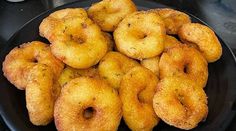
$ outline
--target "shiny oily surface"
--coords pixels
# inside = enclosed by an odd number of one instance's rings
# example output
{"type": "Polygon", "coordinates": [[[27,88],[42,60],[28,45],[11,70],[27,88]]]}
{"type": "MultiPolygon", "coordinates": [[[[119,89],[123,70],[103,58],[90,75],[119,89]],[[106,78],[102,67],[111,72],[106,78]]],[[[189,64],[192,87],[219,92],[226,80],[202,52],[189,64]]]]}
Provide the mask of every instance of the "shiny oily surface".
{"type": "Polygon", "coordinates": [[[165,26],[167,34],[177,34],[179,30],[180,27],[184,24],[191,23],[191,20],[189,16],[183,12],[182,12],[175,10],[174,10],[170,8],[161,8],[159,9],[149,10],[155,12],[161,16],[165,23],[165,26]]]}
{"type": "Polygon", "coordinates": [[[102,59],[99,64],[98,69],[99,74],[101,77],[103,79],[109,83],[113,88],[118,89],[119,89],[122,78],[127,72],[128,71],[134,67],[139,65],[138,62],[118,52],[112,51],[110,52],[108,52],[102,59]]]}
{"type": "Polygon", "coordinates": [[[96,130],[101,131],[108,130],[110,131],[115,130],[118,128],[122,115],[122,104],[117,91],[114,89],[104,81],[100,79],[94,79],[86,77],[81,77],[74,79],[69,82],[62,88],[61,93],[56,102],[54,112],[54,116],[56,127],[59,131],[64,131],[73,130],[78,131],[91,130],[96,130]],[[91,110],[89,114],[88,109],[91,110]],[[87,116],[85,113],[87,109],[87,116]]]}
{"type": "Polygon", "coordinates": [[[88,9],[88,13],[89,17],[99,25],[103,31],[106,31],[111,32],[115,30],[122,19],[129,14],[133,13],[133,12],[137,11],[135,4],[131,1],[133,0],[103,0],[100,2],[92,4],[90,8],[88,9]]]}
{"type": "MultiPolygon", "coordinates": [[[[30,71],[30,75],[28,77],[28,81],[25,91],[26,89],[25,95],[26,93],[26,106],[28,110],[29,114],[30,121],[35,125],[46,125],[52,121],[53,120],[54,104],[56,98],[54,96],[54,92],[52,91],[55,91],[58,85],[56,84],[55,83],[55,79],[52,70],[47,66],[42,64],[38,64],[33,67],[30,71]]],[[[59,86],[59,90],[61,90],[60,88],[59,86]]]]}
{"type": "Polygon", "coordinates": [[[33,42],[24,43],[10,51],[5,58],[4,63],[3,61],[3,66],[2,71],[3,69],[4,74],[9,81],[15,85],[18,89],[23,90],[25,89],[27,79],[29,71],[34,65],[39,64],[45,64],[49,66],[53,72],[53,73],[57,79],[58,78],[64,66],[64,63],[55,58],[51,52],[49,45],[42,42],[36,41],[31,41],[33,42]]]}
{"type": "Polygon", "coordinates": [[[119,94],[122,102],[123,104],[122,108],[123,112],[123,117],[126,123],[131,130],[136,131],[142,130],[144,131],[148,131],[153,129],[158,123],[160,119],[158,118],[153,109],[152,103],[156,88],[157,85],[159,80],[156,75],[149,70],[143,67],[139,66],[138,66],[131,69],[123,76],[119,90],[119,94]]]}
{"type": "Polygon", "coordinates": [[[188,43],[197,45],[198,49],[202,52],[203,56],[206,58],[209,63],[217,61],[221,57],[222,53],[222,49],[221,45],[214,32],[208,27],[204,25],[202,25],[198,23],[189,23],[184,25],[179,29],[178,36],[180,37],[181,41],[188,43]]]}
{"type": "Polygon", "coordinates": [[[58,80],[59,83],[61,87],[65,86],[67,83],[73,79],[75,79],[75,78],[84,76],[85,77],[96,78],[100,77],[99,76],[97,68],[93,67],[91,67],[87,69],[77,69],[67,66],[66,66],[64,70],[62,72],[58,80]]]}
{"type": "Polygon", "coordinates": [[[107,51],[108,42],[103,35],[103,33],[99,27],[92,20],[88,18],[86,11],[82,8],[70,8],[54,12],[44,19],[43,20],[39,27],[40,35],[44,37],[50,41],[51,45],[50,44],[51,50],[53,55],[68,65],[74,68],[80,69],[84,69],[97,64],[107,51]]]}
{"type": "Polygon", "coordinates": [[[193,80],[197,82],[200,87],[204,88],[207,82],[208,78],[208,64],[206,60],[197,49],[190,47],[187,46],[187,45],[181,44],[183,45],[176,46],[166,51],[168,52],[163,53],[160,59],[159,65],[160,73],[160,78],[162,79],[169,76],[178,76],[183,75],[188,77],[193,80]]]}
{"type": "Polygon", "coordinates": [[[147,58],[153,57],[158,55],[161,54],[164,48],[165,28],[164,22],[163,21],[159,15],[153,12],[145,11],[139,11],[131,14],[127,16],[121,21],[116,29],[113,34],[114,34],[114,39],[116,44],[117,50],[126,55],[132,58],[140,60],[147,58]]]}
{"type": "Polygon", "coordinates": [[[177,128],[188,130],[192,129],[198,125],[198,123],[205,120],[208,114],[207,97],[204,91],[201,86],[200,86],[193,80],[187,78],[189,77],[183,77],[177,76],[179,77],[173,76],[175,77],[166,77],[159,82],[157,88],[157,90],[154,96],[153,101],[153,107],[157,115],[164,121],[172,126],[179,127],[177,128]]]}

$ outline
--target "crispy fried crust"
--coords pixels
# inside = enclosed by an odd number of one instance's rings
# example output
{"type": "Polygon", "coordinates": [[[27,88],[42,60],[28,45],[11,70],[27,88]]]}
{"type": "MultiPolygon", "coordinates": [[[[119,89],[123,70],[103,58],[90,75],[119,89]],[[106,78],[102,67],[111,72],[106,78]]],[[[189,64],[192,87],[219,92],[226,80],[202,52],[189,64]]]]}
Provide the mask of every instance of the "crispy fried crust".
{"type": "Polygon", "coordinates": [[[76,17],[80,17],[85,18],[87,17],[87,14],[85,10],[81,8],[69,8],[60,10],[54,12],[44,19],[43,20],[39,27],[39,32],[42,37],[44,37],[48,39],[54,39],[50,37],[53,37],[55,31],[59,31],[61,26],[62,28],[63,26],[63,20],[66,19],[72,19],[76,17]]]}
{"type": "Polygon", "coordinates": [[[112,35],[108,33],[104,32],[103,33],[103,34],[107,42],[108,46],[108,52],[111,51],[113,51],[115,48],[115,43],[112,35]]]}
{"type": "Polygon", "coordinates": [[[50,67],[46,65],[42,64],[36,64],[29,72],[30,76],[29,74],[27,81],[26,89],[26,106],[28,110],[30,121],[35,125],[46,125],[52,121],[53,119],[54,103],[57,97],[60,90],[60,86],[54,83],[57,81],[55,81],[53,73],[50,67]]]}
{"type": "Polygon", "coordinates": [[[101,0],[103,1],[93,4],[88,10],[88,14],[91,19],[100,26],[103,31],[108,31],[110,32],[115,30],[122,19],[129,14],[130,14],[136,11],[137,10],[135,4],[131,1],[133,0],[101,0]]]}
{"type": "Polygon", "coordinates": [[[167,51],[169,49],[179,45],[181,44],[183,44],[174,37],[169,35],[166,35],[164,42],[165,48],[164,46],[164,51],[167,51]]]}
{"type": "Polygon", "coordinates": [[[188,44],[189,43],[197,45],[198,49],[202,52],[203,56],[206,58],[209,63],[217,61],[221,57],[222,53],[222,48],[220,43],[217,37],[213,31],[208,27],[204,25],[202,25],[198,23],[188,23],[190,24],[186,24],[181,27],[178,33],[178,35],[182,41],[188,44]]]}
{"type": "Polygon", "coordinates": [[[117,92],[105,82],[101,80],[92,78],[80,77],[72,80],[62,88],[61,95],[57,100],[55,106],[54,115],[55,123],[57,130],[62,131],[75,130],[77,131],[92,130],[105,131],[103,130],[113,131],[117,130],[122,116],[122,104],[117,92]],[[89,107],[93,109],[92,116],[88,119],[83,115],[85,110],[89,107]]]}
{"type": "Polygon", "coordinates": [[[61,86],[61,87],[65,86],[68,82],[78,77],[84,77],[99,78],[99,74],[97,68],[93,67],[91,67],[87,69],[77,69],[67,66],[62,72],[58,80],[61,86]]]}
{"type": "Polygon", "coordinates": [[[154,12],[160,15],[164,21],[167,34],[177,34],[179,29],[182,25],[187,23],[191,23],[191,21],[190,17],[186,14],[182,12],[172,9],[168,8],[161,8],[157,9],[152,9],[148,11],[154,12]]]}
{"type": "Polygon", "coordinates": [[[180,46],[169,49],[166,53],[163,53],[160,59],[159,67],[160,71],[160,78],[162,79],[169,76],[175,76],[184,75],[196,81],[201,88],[205,87],[208,77],[208,64],[204,57],[203,57],[199,51],[194,48],[189,47],[185,45],[180,45],[180,46]]]}
{"type": "Polygon", "coordinates": [[[153,107],[155,111],[156,114],[166,123],[181,129],[189,130],[197,126],[197,124],[206,118],[208,113],[207,98],[207,97],[203,89],[197,84],[192,80],[187,77],[166,77],[159,82],[157,87],[157,91],[153,99],[153,107]]]}
{"type": "Polygon", "coordinates": [[[114,32],[114,37],[118,51],[132,58],[137,59],[141,59],[153,57],[158,55],[161,54],[164,48],[165,30],[164,22],[162,20],[160,16],[155,13],[146,11],[139,11],[141,12],[136,12],[131,14],[124,18],[117,28],[114,32]]]}
{"type": "Polygon", "coordinates": [[[103,58],[100,62],[99,65],[98,70],[101,77],[102,78],[110,84],[113,88],[117,89],[120,87],[120,83],[122,78],[125,73],[135,66],[136,66],[140,65],[134,60],[133,60],[118,52],[108,52],[103,58]]]}
{"type": "Polygon", "coordinates": [[[160,57],[159,56],[155,56],[157,57],[148,58],[141,61],[140,64],[144,67],[150,70],[158,77],[159,77],[159,63],[160,57]]]}
{"type": "Polygon", "coordinates": [[[132,68],[128,73],[124,75],[121,82],[121,86],[119,90],[119,94],[122,102],[123,104],[122,108],[123,110],[123,117],[126,123],[130,129],[136,131],[140,131],[142,130],[147,131],[152,130],[154,126],[156,126],[159,121],[159,119],[156,115],[153,109],[152,105],[153,95],[154,97],[156,87],[158,82],[158,78],[149,70],[143,67],[139,66],[132,68]]]}
{"type": "Polygon", "coordinates": [[[107,51],[108,41],[104,37],[102,32],[99,27],[88,18],[85,10],[81,8],[75,8],[73,9],[65,9],[57,11],[53,13],[43,20],[39,28],[41,36],[45,37],[50,41],[52,53],[59,59],[71,67],[81,69],[88,68],[98,63],[100,59],[104,56],[107,51]]]}
{"type": "Polygon", "coordinates": [[[38,41],[35,41],[31,42],[20,45],[20,47],[16,47],[9,52],[9,53],[6,57],[3,63],[3,68],[4,76],[13,84],[20,90],[24,90],[27,83],[27,79],[29,71],[33,66],[39,63],[48,65],[52,69],[54,74],[56,78],[58,78],[62,70],[63,70],[64,64],[53,56],[50,49],[49,45],[46,44],[38,41]]]}

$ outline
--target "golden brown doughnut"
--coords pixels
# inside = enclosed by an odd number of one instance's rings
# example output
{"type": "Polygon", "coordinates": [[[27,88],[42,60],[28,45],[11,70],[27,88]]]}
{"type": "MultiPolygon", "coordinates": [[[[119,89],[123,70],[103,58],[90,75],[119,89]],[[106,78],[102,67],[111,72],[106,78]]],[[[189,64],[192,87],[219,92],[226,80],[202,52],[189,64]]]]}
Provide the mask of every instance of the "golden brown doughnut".
{"type": "Polygon", "coordinates": [[[152,104],[153,98],[158,81],[158,78],[149,70],[143,67],[139,66],[133,68],[124,75],[121,82],[121,86],[119,89],[119,93],[121,100],[123,104],[122,108],[123,110],[123,117],[125,121],[125,122],[131,130],[138,131],[147,131],[152,130],[154,126],[156,126],[159,121],[159,119],[156,115],[153,109],[152,104]]]}
{"type": "Polygon", "coordinates": [[[74,130],[78,131],[93,130],[103,131],[105,130],[110,131],[117,130],[122,116],[122,104],[120,99],[116,90],[109,86],[107,83],[100,79],[81,77],[74,79],[69,82],[62,89],[61,94],[57,100],[55,105],[54,114],[55,123],[57,130],[62,131],[74,130]]]}
{"type": "Polygon", "coordinates": [[[186,24],[181,27],[178,33],[179,38],[180,36],[181,41],[185,42],[187,44],[189,43],[197,45],[198,48],[209,63],[217,61],[221,56],[222,54],[222,48],[220,43],[217,37],[213,31],[208,27],[204,25],[197,23],[188,23],[190,24],[186,24]]]}
{"type": "Polygon", "coordinates": [[[29,115],[30,121],[35,125],[46,125],[52,121],[53,119],[54,103],[57,97],[60,90],[60,86],[58,84],[54,84],[56,83],[55,77],[50,67],[46,65],[42,64],[36,64],[29,72],[29,74],[25,91],[26,91],[26,105],[29,115]]]}
{"type": "Polygon", "coordinates": [[[53,39],[55,33],[54,32],[64,29],[65,29],[65,27],[62,22],[64,18],[65,19],[73,19],[75,17],[80,17],[84,18],[88,17],[86,11],[84,9],[80,8],[66,8],[68,9],[64,9],[56,11],[49,15],[50,16],[44,19],[43,20],[39,27],[39,32],[41,36],[46,38],[49,39],[53,39]]]}
{"type": "Polygon", "coordinates": [[[207,117],[208,111],[207,101],[207,97],[203,89],[191,79],[188,79],[188,77],[166,77],[163,79],[158,83],[157,90],[156,94],[154,95],[153,102],[153,107],[155,111],[156,114],[166,123],[172,126],[174,126],[181,129],[189,130],[197,126],[198,123],[202,121],[207,117]]]}
{"type": "Polygon", "coordinates": [[[163,53],[160,59],[159,65],[160,73],[160,78],[162,79],[169,76],[175,76],[184,75],[196,81],[202,88],[206,85],[208,77],[208,64],[204,57],[203,57],[199,51],[194,48],[189,47],[186,45],[180,45],[180,46],[169,49],[166,53],[163,53]]]}
{"type": "Polygon", "coordinates": [[[137,10],[135,4],[131,1],[133,0],[103,0],[99,2],[92,5],[88,10],[88,14],[91,19],[100,26],[103,31],[114,31],[122,19],[129,14],[130,14],[136,11],[137,10]]]}
{"type": "Polygon", "coordinates": [[[46,44],[38,41],[33,41],[31,42],[25,43],[19,46],[12,49],[6,57],[3,63],[3,68],[4,76],[13,84],[20,90],[24,90],[27,83],[27,79],[29,71],[33,66],[39,63],[41,64],[45,64],[51,68],[56,78],[58,78],[62,70],[63,70],[64,64],[53,56],[50,49],[49,45],[46,44]]]}
{"type": "Polygon", "coordinates": [[[88,18],[85,10],[81,8],[76,8],[72,9],[63,9],[55,12],[50,15],[42,21],[39,28],[41,36],[45,37],[50,41],[52,53],[59,59],[68,65],[74,68],[83,69],[88,68],[98,63],[100,59],[104,56],[107,51],[107,42],[102,32],[98,26],[94,22],[88,18]]]}
{"type": "Polygon", "coordinates": [[[165,26],[163,21],[160,16],[153,12],[145,11],[140,11],[131,14],[125,17],[118,26],[117,28],[114,32],[114,38],[118,51],[132,58],[141,60],[141,59],[153,57],[158,55],[161,54],[164,48],[165,30],[165,26]]]}

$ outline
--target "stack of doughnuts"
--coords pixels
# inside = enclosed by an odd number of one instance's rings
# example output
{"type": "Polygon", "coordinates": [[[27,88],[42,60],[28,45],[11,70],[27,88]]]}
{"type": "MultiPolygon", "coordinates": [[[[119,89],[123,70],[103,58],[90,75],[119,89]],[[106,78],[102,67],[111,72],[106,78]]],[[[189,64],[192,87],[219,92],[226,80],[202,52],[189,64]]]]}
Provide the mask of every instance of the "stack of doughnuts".
{"type": "Polygon", "coordinates": [[[55,101],[59,95],[61,88],[58,83],[58,79],[65,64],[52,55],[49,45],[38,41],[32,41],[34,42],[29,42],[21,45],[12,49],[6,57],[3,63],[3,71],[6,78],[20,90],[26,90],[26,105],[29,113],[30,121],[35,125],[46,125],[53,120],[53,115],[54,105],[55,101]]]}
{"type": "Polygon", "coordinates": [[[11,50],[3,63],[3,71],[5,76],[16,88],[26,91],[26,106],[28,110],[30,120],[34,125],[41,126],[47,125],[54,120],[57,130],[61,131],[76,130],[118,130],[121,119],[123,118],[127,126],[132,130],[152,130],[161,120],[174,127],[187,130],[195,128],[199,122],[204,121],[207,117],[208,112],[207,97],[204,88],[206,86],[208,77],[208,64],[217,61],[222,56],[222,47],[214,32],[207,26],[197,23],[192,23],[190,17],[185,13],[175,10],[167,8],[160,8],[143,11],[138,11],[134,3],[130,0],[103,0],[94,4],[87,10],[80,8],[69,8],[56,11],[44,18],[39,27],[39,34],[48,40],[48,44],[38,41],[27,42],[11,50]]]}

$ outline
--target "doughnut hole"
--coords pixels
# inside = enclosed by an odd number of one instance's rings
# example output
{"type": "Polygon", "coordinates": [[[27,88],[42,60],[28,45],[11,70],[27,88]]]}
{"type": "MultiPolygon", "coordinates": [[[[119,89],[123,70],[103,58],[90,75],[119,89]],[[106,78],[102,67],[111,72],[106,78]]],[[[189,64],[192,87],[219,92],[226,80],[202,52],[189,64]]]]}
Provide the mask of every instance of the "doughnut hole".
{"type": "MultiPolygon", "coordinates": [[[[142,90],[138,92],[137,97],[138,101],[142,104],[142,103],[146,103],[146,102],[143,96],[142,95],[142,91],[145,89],[142,89],[142,90]]],[[[145,87],[144,86],[144,88],[145,88],[145,87]]]]}
{"type": "Polygon", "coordinates": [[[86,38],[84,37],[78,36],[70,35],[71,39],[76,43],[80,44],[84,44],[86,42],[86,38]]]}
{"type": "Polygon", "coordinates": [[[122,110],[123,108],[123,117],[126,123],[131,130],[152,130],[155,125],[159,122],[159,118],[155,115],[152,105],[153,96],[158,82],[158,78],[149,70],[145,68],[140,66],[136,66],[130,70],[123,76],[119,90],[119,94],[123,105],[122,110]]]}
{"type": "Polygon", "coordinates": [[[77,44],[82,44],[86,43],[87,39],[87,37],[86,33],[83,32],[86,30],[87,26],[87,24],[83,23],[81,23],[80,27],[78,24],[78,27],[71,28],[71,25],[66,26],[64,31],[63,32],[68,38],[70,40],[74,43],[77,44]]]}
{"type": "Polygon", "coordinates": [[[139,39],[144,39],[148,36],[147,33],[143,32],[138,32],[136,35],[138,36],[135,36],[139,39]]]}
{"type": "MultiPolygon", "coordinates": [[[[153,84],[152,82],[152,84],[148,84],[145,86],[144,84],[142,88],[141,86],[137,92],[137,98],[140,104],[151,104],[152,103],[152,99],[150,99],[150,96],[154,95],[153,94],[153,92],[151,91],[153,87],[152,88],[153,84]]],[[[151,77],[153,77],[152,75],[151,77]]]]}
{"type": "Polygon", "coordinates": [[[183,68],[183,72],[187,74],[189,73],[189,71],[188,64],[184,64],[183,68]]]}
{"type": "Polygon", "coordinates": [[[155,13],[151,12],[143,11],[138,11],[140,12],[135,12],[129,15],[123,19],[114,32],[114,41],[115,39],[117,49],[122,53],[132,58],[140,60],[146,58],[148,58],[156,56],[162,53],[162,52],[164,48],[164,39],[166,34],[165,32],[165,28],[164,23],[160,17],[160,16],[155,13]]]}
{"type": "Polygon", "coordinates": [[[174,76],[172,77],[166,77],[159,82],[157,88],[158,86],[158,89],[155,94],[153,100],[153,107],[157,115],[166,123],[179,128],[182,129],[188,130],[193,128],[197,126],[199,122],[200,122],[205,119],[208,113],[207,101],[207,97],[203,89],[191,79],[185,76],[174,76]]]}
{"type": "MultiPolygon", "coordinates": [[[[57,19],[58,23],[56,27],[53,27],[52,32],[52,37],[47,37],[51,44],[51,48],[53,55],[68,65],[74,68],[81,69],[85,69],[97,64],[100,60],[106,53],[108,48],[108,43],[104,36],[103,37],[103,33],[97,24],[96,24],[90,19],[86,17],[68,17],[70,18],[61,19],[57,19]]],[[[54,24],[52,23],[54,22],[49,19],[46,23],[42,22],[41,24],[54,24]]]]}
{"type": "Polygon", "coordinates": [[[162,79],[166,77],[173,76],[177,76],[184,75],[190,78],[191,79],[195,80],[197,84],[204,88],[207,82],[208,76],[208,64],[206,60],[199,51],[194,48],[190,47],[189,47],[186,45],[180,45],[169,49],[164,53],[162,55],[160,59],[159,66],[160,78],[162,79]]]}
{"type": "Polygon", "coordinates": [[[122,104],[117,91],[110,87],[107,83],[100,79],[91,78],[87,77],[79,77],[74,79],[69,82],[63,87],[60,95],[56,102],[54,110],[54,117],[55,123],[57,130],[63,131],[74,130],[97,130],[101,131],[108,130],[117,130],[122,116],[122,104]]]}
{"type": "Polygon", "coordinates": [[[151,39],[149,38],[148,38],[150,34],[144,29],[143,30],[141,26],[139,29],[131,27],[130,27],[129,31],[128,31],[130,35],[130,37],[134,38],[132,39],[137,41],[135,41],[137,45],[138,44],[142,44],[141,45],[146,43],[147,42],[149,41],[145,40],[145,37],[147,39],[151,39]]]}
{"type": "Polygon", "coordinates": [[[95,108],[91,107],[86,107],[88,108],[85,108],[83,112],[83,116],[85,119],[89,119],[93,118],[96,114],[96,112],[95,108]]]}
{"type": "Polygon", "coordinates": [[[49,45],[39,41],[34,41],[26,43],[12,49],[6,57],[3,63],[3,70],[4,74],[8,80],[18,88],[18,89],[23,90],[25,89],[29,72],[30,69],[37,64],[44,64],[50,67],[52,70],[55,76],[55,78],[58,78],[60,74],[63,69],[64,65],[62,62],[55,58],[51,52],[49,45]]]}
{"type": "Polygon", "coordinates": [[[38,63],[38,60],[37,59],[33,59],[32,62],[34,63],[38,63]]]}

